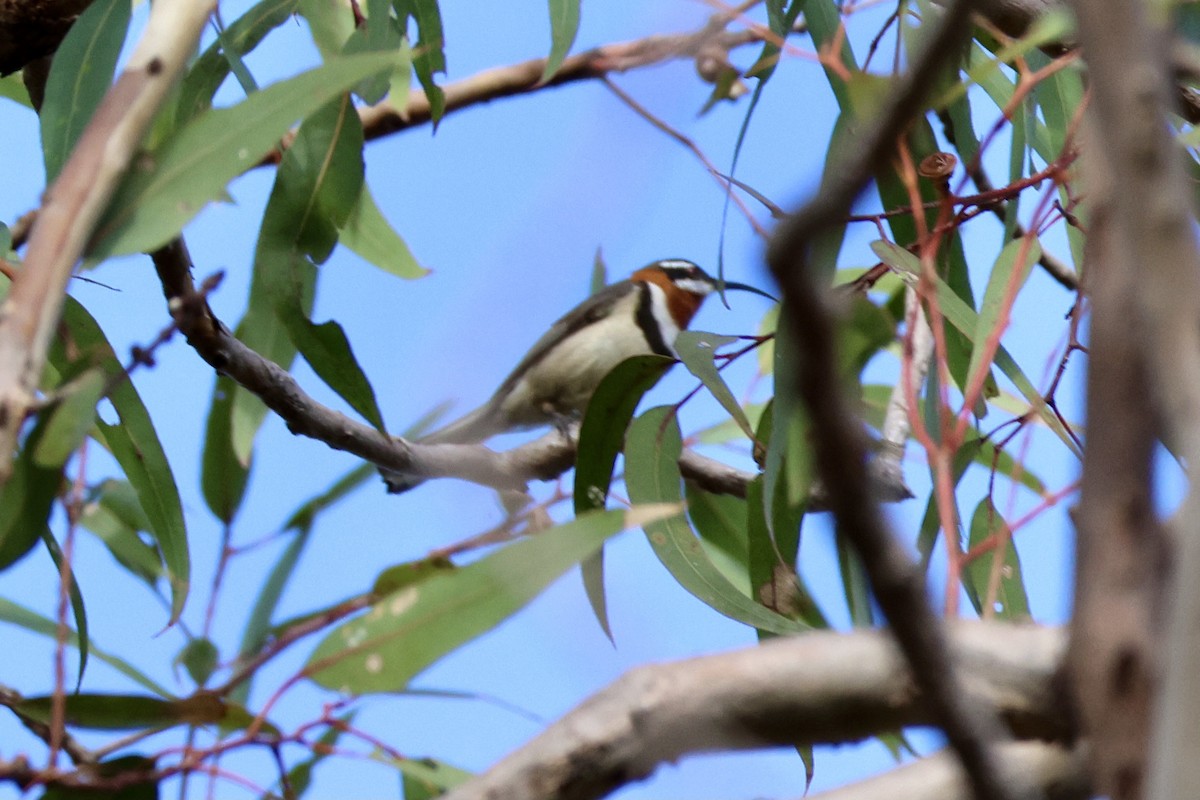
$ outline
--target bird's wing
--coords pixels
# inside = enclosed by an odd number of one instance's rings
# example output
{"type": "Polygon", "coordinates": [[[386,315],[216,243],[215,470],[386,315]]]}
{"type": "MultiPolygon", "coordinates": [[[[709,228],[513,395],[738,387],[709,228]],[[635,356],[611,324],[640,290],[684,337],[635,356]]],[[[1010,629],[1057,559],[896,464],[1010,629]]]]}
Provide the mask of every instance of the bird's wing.
{"type": "Polygon", "coordinates": [[[492,398],[503,398],[526,372],[545,357],[559,343],[576,332],[606,315],[617,301],[631,291],[637,290],[637,284],[630,280],[623,280],[605,287],[582,302],[554,323],[530,349],[496,391],[492,398]]]}

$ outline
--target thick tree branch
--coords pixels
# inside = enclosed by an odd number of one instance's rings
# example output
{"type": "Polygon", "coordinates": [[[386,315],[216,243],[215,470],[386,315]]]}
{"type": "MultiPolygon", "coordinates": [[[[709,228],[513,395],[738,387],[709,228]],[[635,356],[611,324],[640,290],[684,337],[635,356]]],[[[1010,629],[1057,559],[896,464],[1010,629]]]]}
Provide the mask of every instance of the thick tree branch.
{"type": "Polygon", "coordinates": [[[1193,750],[1200,735],[1200,677],[1194,660],[1200,644],[1200,501],[1193,483],[1174,522],[1180,549],[1171,591],[1166,594],[1168,546],[1154,511],[1151,466],[1157,433],[1193,471],[1200,462],[1200,254],[1197,250],[1191,188],[1166,120],[1172,104],[1167,30],[1155,27],[1144,4],[1127,0],[1073,0],[1088,67],[1095,124],[1091,163],[1096,172],[1110,171],[1100,225],[1097,264],[1099,274],[1093,300],[1092,343],[1088,387],[1088,437],[1080,508],[1077,607],[1071,657],[1084,722],[1099,735],[1093,761],[1097,790],[1116,798],[1173,798],[1193,795],[1200,782],[1200,763],[1193,750]],[[1162,638],[1164,599],[1169,634],[1162,638]],[[1100,615],[1118,610],[1121,615],[1101,621],[1100,615]]]}
{"type": "Polygon", "coordinates": [[[886,166],[897,141],[925,106],[923,100],[968,36],[969,2],[955,2],[948,10],[917,60],[884,107],[879,120],[862,139],[862,148],[825,182],[819,195],[794,217],[782,224],[767,259],[784,292],[783,316],[797,352],[797,390],[809,410],[814,436],[815,460],[840,529],[859,554],[878,601],[949,744],[961,760],[977,799],[992,800],[1031,796],[1022,779],[1004,773],[991,748],[1007,738],[991,710],[963,691],[966,674],[955,666],[947,648],[944,629],[928,605],[922,574],[886,527],[876,503],[861,475],[867,452],[862,428],[839,386],[832,314],[813,280],[808,248],[825,230],[843,220],[872,174],[886,166]]]}
{"type": "MultiPolygon", "coordinates": [[[[960,765],[950,752],[943,751],[869,779],[834,790],[806,796],[808,800],[969,800],[973,797],[960,765]]],[[[1046,800],[1086,800],[1092,796],[1088,782],[1083,748],[1069,749],[1059,744],[1043,742],[1016,742],[997,747],[997,756],[1009,772],[1027,776],[1032,784],[1039,788],[1046,800]]]]}
{"type": "Polygon", "coordinates": [[[18,273],[0,310],[0,485],[7,480],[20,429],[31,408],[53,332],[59,320],[66,285],[88,239],[156,113],[195,46],[216,0],[163,0],[154,5],[146,29],[129,62],[96,111],[57,180],[46,191],[22,270],[18,273]]]}
{"type": "MultiPolygon", "coordinates": [[[[938,716],[908,671],[891,638],[878,632],[861,631],[849,634],[822,632],[775,639],[748,650],[637,668],[585,702],[493,768],[446,795],[447,800],[590,800],[652,773],[657,766],[693,753],[807,744],[848,742],[904,726],[931,724],[938,716]]],[[[1066,722],[1057,709],[1054,680],[1065,638],[1059,630],[1028,626],[960,622],[949,639],[969,678],[963,685],[976,704],[995,707],[1019,736],[1054,739],[1066,733],[1066,722]]]]}

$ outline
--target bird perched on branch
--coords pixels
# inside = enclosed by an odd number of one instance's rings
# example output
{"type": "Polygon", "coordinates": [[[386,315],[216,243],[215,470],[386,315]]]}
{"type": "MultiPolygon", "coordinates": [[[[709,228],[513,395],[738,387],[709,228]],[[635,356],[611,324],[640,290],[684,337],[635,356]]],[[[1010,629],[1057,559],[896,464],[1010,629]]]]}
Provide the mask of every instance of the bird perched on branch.
{"type": "MultiPolygon", "coordinates": [[[[706,297],[718,288],[719,282],[687,259],[660,260],[634,272],[628,279],[608,286],[579,304],[551,326],[523,358],[486,403],[461,418],[416,441],[423,444],[476,444],[502,432],[538,427],[580,416],[602,379],[621,362],[635,355],[652,354],[676,357],[673,345],[679,332],[686,328],[706,297]]],[[[402,493],[422,482],[422,478],[388,470],[380,470],[391,493],[402,493]]],[[[726,281],[723,288],[771,296],[746,284],[726,281]]]]}

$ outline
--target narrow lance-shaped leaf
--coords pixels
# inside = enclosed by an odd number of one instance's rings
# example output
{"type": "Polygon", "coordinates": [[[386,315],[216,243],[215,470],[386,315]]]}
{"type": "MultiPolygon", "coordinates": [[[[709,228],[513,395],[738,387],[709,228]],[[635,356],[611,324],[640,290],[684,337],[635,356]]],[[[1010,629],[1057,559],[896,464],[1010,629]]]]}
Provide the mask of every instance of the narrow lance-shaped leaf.
{"type": "Polygon", "coordinates": [[[541,80],[544,82],[550,79],[559,69],[574,43],[579,28],[581,12],[581,0],[548,0],[550,16],[552,45],[541,80]]]}
{"type": "Polygon", "coordinates": [[[685,330],[680,332],[674,345],[680,359],[689,371],[698,378],[749,438],[753,440],[754,432],[748,418],[720,373],[715,363],[716,351],[722,346],[737,341],[737,337],[715,334],[706,332],[685,330]]]}
{"type": "MultiPolygon", "coordinates": [[[[190,583],[190,557],[188,549],[187,532],[177,485],[148,411],[131,381],[121,380],[115,384],[108,396],[119,417],[118,424],[110,425],[96,419],[97,438],[115,457],[135,491],[150,524],[150,530],[163,557],[171,592],[171,613],[169,624],[176,622],[186,600],[190,583]]],[[[68,296],[62,317],[78,349],[87,354],[88,362],[102,369],[110,376],[120,374],[123,368],[95,319],[78,303],[68,296]]]]}
{"type": "MultiPolygon", "coordinates": [[[[1013,384],[1037,412],[1044,422],[1074,453],[1079,454],[1078,448],[1059,420],[1048,407],[1038,391],[1002,345],[996,351],[995,364],[1013,384]]],[[[946,320],[960,331],[968,336],[974,336],[978,325],[978,315],[939,277],[935,283],[938,303],[946,320]]],[[[882,261],[914,279],[920,274],[920,266],[915,256],[896,245],[888,242],[876,241],[870,246],[882,261]]]]}
{"type": "Polygon", "coordinates": [[[416,21],[418,37],[413,54],[413,67],[430,103],[431,116],[435,129],[445,112],[445,95],[434,79],[435,74],[446,73],[446,61],[444,51],[444,37],[441,16],[437,0],[392,0],[402,27],[409,16],[416,21]]]}
{"type": "Polygon", "coordinates": [[[1007,243],[996,260],[989,277],[977,320],[977,327],[973,339],[976,345],[972,350],[970,364],[967,374],[969,381],[974,381],[979,370],[986,369],[989,365],[983,363],[983,345],[990,336],[998,336],[1000,332],[995,331],[1007,299],[1010,309],[1016,294],[1024,284],[1033,266],[1041,257],[1041,246],[1035,238],[1022,237],[1007,243]]]}
{"type": "Polygon", "coordinates": [[[380,210],[369,189],[368,184],[364,181],[358,199],[340,231],[339,242],[357,255],[375,266],[400,278],[415,279],[428,274],[428,270],[419,264],[407,245],[380,210]]]}
{"type": "Polygon", "coordinates": [[[22,558],[35,546],[47,525],[52,506],[62,484],[62,464],[46,467],[38,464],[34,456],[46,427],[45,421],[40,421],[27,437],[13,464],[13,471],[7,482],[0,487],[0,572],[22,558]]]}
{"type": "Polygon", "coordinates": [[[679,514],[679,505],[656,505],[622,510],[596,512],[512,545],[462,569],[434,576],[381,598],[367,614],[335,629],[320,643],[308,661],[306,672],[319,685],[342,691],[360,693],[398,691],[433,662],[489,630],[521,609],[548,585],[618,531],[679,514]]]}
{"type": "Polygon", "coordinates": [[[220,197],[231,180],[258,162],[278,141],[294,122],[311,114],[367,76],[391,68],[398,57],[394,54],[374,53],[344,57],[260,91],[231,108],[209,110],[197,117],[148,157],[126,177],[109,206],[90,247],[89,258],[99,260],[112,255],[153,250],[175,236],[207,203],[220,197]]]}
{"type": "Polygon", "coordinates": [[[130,20],[130,0],[96,0],[74,22],[56,53],[46,83],[44,101],[39,114],[47,185],[55,179],[79,137],[111,83],[130,20]]]}
{"type": "MultiPolygon", "coordinates": [[[[636,408],[646,391],[654,386],[674,361],[663,356],[643,355],[627,359],[619,364],[604,377],[589,401],[580,430],[573,497],[576,516],[605,507],[616,459],[624,445],[626,431],[636,408]]],[[[581,572],[586,594],[597,621],[610,640],[614,638],[608,620],[604,583],[603,548],[581,562],[581,572]]]]}
{"type": "MultiPolygon", "coordinates": [[[[653,522],[643,526],[648,539],[658,558],[683,588],[721,614],[753,627],[778,633],[789,633],[804,630],[807,626],[773,612],[745,595],[726,579],[710,560],[685,519],[673,518],[653,522]]],[[[683,448],[678,426],[670,407],[656,407],[635,419],[627,438],[626,457],[626,486],[634,503],[679,503],[682,498],[678,461],[683,448]]]]}

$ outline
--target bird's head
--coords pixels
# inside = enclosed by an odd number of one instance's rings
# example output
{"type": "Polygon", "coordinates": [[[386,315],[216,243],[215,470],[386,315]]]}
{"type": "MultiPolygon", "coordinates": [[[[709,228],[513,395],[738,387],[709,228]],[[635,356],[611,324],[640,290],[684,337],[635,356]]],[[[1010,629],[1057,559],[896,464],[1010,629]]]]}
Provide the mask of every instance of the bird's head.
{"type": "MultiPolygon", "coordinates": [[[[633,273],[630,280],[647,282],[659,286],[665,294],[669,312],[680,329],[686,328],[706,297],[717,289],[722,283],[692,262],[681,259],[665,259],[653,263],[633,273]]],[[[763,291],[749,285],[730,281],[723,281],[724,289],[744,291],[761,295],[773,300],[772,296],[763,291]]]]}

